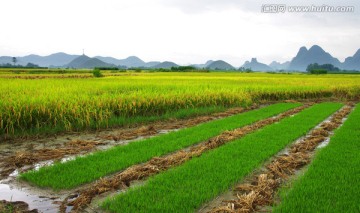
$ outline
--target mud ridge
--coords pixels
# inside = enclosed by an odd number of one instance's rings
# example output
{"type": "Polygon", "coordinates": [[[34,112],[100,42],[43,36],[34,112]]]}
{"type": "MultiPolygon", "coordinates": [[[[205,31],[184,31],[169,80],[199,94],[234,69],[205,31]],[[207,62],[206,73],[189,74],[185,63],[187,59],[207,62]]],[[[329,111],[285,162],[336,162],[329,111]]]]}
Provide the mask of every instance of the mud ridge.
{"type": "Polygon", "coordinates": [[[51,160],[59,160],[63,158],[68,155],[72,155],[83,154],[93,151],[97,146],[106,144],[104,142],[100,142],[80,140],[72,140],[71,142],[65,143],[63,147],[54,149],[47,148],[28,151],[17,151],[14,155],[4,158],[1,166],[3,169],[0,174],[0,176],[5,177],[9,176],[13,172],[17,169],[20,169],[26,165],[31,166],[25,169],[29,170],[33,168],[34,164],[39,162],[51,160]]]}
{"type": "Polygon", "coordinates": [[[0,212],[18,213],[37,213],[39,212],[35,209],[36,210],[29,210],[29,207],[27,203],[20,201],[11,202],[3,200],[0,200],[0,212]]]}
{"type": "Polygon", "coordinates": [[[215,113],[211,115],[205,116],[201,116],[193,118],[182,120],[172,119],[168,121],[164,122],[157,122],[152,125],[144,126],[137,128],[133,130],[124,130],[120,131],[115,134],[101,135],[100,138],[108,140],[120,141],[121,140],[131,140],[135,139],[139,137],[143,137],[150,136],[158,134],[161,130],[171,130],[193,126],[216,119],[222,118],[237,114],[258,108],[259,106],[255,105],[247,109],[241,108],[235,108],[228,110],[224,112],[215,113]]]}
{"type": "MultiPolygon", "coordinates": [[[[280,114],[277,116],[262,120],[250,125],[230,131],[226,131],[219,135],[210,139],[207,141],[183,150],[178,151],[172,154],[162,157],[155,157],[143,164],[132,166],[125,170],[111,177],[102,179],[75,193],[79,196],[72,200],[69,197],[65,199],[60,209],[61,212],[64,212],[65,206],[73,206],[72,212],[76,212],[82,210],[90,204],[93,198],[106,192],[122,189],[126,189],[130,186],[132,181],[143,180],[148,177],[157,174],[170,168],[181,164],[191,159],[191,158],[199,156],[206,151],[216,148],[228,142],[241,137],[273,123],[277,122],[284,118],[295,114],[312,105],[312,102],[280,114]]],[[[72,193],[71,197],[74,197],[72,193]]]]}
{"type": "MultiPolygon", "coordinates": [[[[34,164],[51,160],[61,160],[66,156],[84,154],[90,153],[96,149],[96,147],[108,144],[109,140],[116,142],[112,146],[119,145],[117,142],[122,141],[128,141],[140,138],[141,137],[146,137],[156,135],[163,131],[174,130],[181,128],[189,127],[193,126],[216,119],[222,118],[258,108],[260,106],[254,105],[246,109],[242,108],[236,108],[230,109],[224,112],[215,113],[211,115],[194,117],[194,118],[179,120],[174,119],[169,121],[160,121],[151,125],[141,126],[137,128],[117,130],[110,134],[102,133],[93,138],[98,141],[75,139],[69,142],[63,143],[60,147],[50,148],[35,148],[30,145],[25,145],[26,141],[24,141],[25,150],[19,151],[9,154],[9,156],[0,157],[2,163],[0,163],[0,179],[3,179],[7,177],[17,169],[23,169],[24,166],[30,166],[24,170],[29,170],[34,168],[34,164]]],[[[67,139],[71,139],[68,136],[67,139]]]]}
{"type": "Polygon", "coordinates": [[[324,122],[317,128],[310,132],[311,133],[298,143],[296,143],[290,147],[289,154],[285,154],[278,156],[268,164],[265,167],[265,171],[260,174],[253,176],[250,180],[235,187],[234,191],[236,195],[236,199],[222,201],[223,205],[215,208],[210,211],[212,213],[245,213],[259,211],[261,207],[269,206],[275,202],[274,197],[276,190],[290,178],[296,172],[311,162],[311,156],[318,145],[329,137],[330,133],[337,128],[343,123],[343,119],[349,114],[354,106],[354,104],[350,103],[334,114],[329,121],[324,122]]]}

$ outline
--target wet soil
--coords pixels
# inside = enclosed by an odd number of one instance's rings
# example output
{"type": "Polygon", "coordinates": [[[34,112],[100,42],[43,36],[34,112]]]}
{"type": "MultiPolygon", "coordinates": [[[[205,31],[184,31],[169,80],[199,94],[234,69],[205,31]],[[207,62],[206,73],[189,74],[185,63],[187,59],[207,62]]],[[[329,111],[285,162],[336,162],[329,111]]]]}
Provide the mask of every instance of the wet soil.
{"type": "Polygon", "coordinates": [[[29,207],[27,203],[20,201],[16,201],[12,202],[4,200],[0,200],[0,212],[7,213],[36,213],[39,211],[35,209],[33,210],[29,210],[29,207]]]}
{"type": "Polygon", "coordinates": [[[69,156],[84,154],[100,149],[106,149],[113,146],[124,145],[136,139],[140,139],[160,134],[164,134],[170,131],[175,131],[178,129],[193,126],[216,119],[227,117],[244,111],[257,108],[257,106],[253,106],[248,109],[240,108],[234,108],[227,111],[206,116],[199,116],[194,118],[179,120],[174,119],[166,121],[158,122],[148,125],[135,128],[126,128],[110,130],[106,130],[101,132],[84,134],[78,133],[70,134],[59,137],[55,136],[48,138],[28,140],[8,141],[5,143],[0,143],[0,180],[5,178],[18,169],[21,173],[25,170],[32,169],[37,163],[52,160],[59,160],[69,156]],[[27,165],[29,167],[22,168],[27,165]]]}
{"type": "MultiPolygon", "coordinates": [[[[0,143],[0,200],[19,202],[26,202],[31,209],[39,210],[39,212],[58,212],[61,204],[65,197],[69,197],[75,199],[76,195],[71,196],[73,192],[69,191],[52,192],[50,189],[38,189],[20,181],[16,180],[18,174],[31,169],[38,169],[43,166],[50,165],[57,161],[65,161],[73,159],[77,156],[87,154],[99,150],[107,149],[119,145],[125,145],[131,142],[161,134],[165,134],[171,131],[176,131],[181,128],[189,127],[213,120],[222,118],[257,108],[255,105],[247,109],[241,108],[235,108],[219,113],[203,116],[198,116],[193,118],[178,120],[174,119],[167,121],[156,122],[148,125],[130,128],[115,129],[92,133],[73,133],[60,136],[54,136],[46,138],[10,140],[5,143],[0,143]]],[[[72,206],[63,207],[64,211],[70,211],[72,206]]],[[[17,211],[19,212],[28,210],[22,209],[17,211]]]]}

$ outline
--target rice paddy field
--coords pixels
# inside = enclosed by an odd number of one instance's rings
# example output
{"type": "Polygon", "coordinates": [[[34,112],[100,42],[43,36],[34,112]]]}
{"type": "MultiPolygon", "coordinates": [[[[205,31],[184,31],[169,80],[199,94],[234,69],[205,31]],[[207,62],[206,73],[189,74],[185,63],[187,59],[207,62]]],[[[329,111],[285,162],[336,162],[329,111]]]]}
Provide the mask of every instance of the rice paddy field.
{"type": "MultiPolygon", "coordinates": [[[[328,75],[322,76],[298,74],[265,74],[221,73],[120,73],[120,76],[112,76],[101,78],[55,78],[56,74],[39,74],[13,74],[16,78],[9,78],[8,74],[0,75],[0,134],[3,138],[15,135],[37,134],[49,132],[76,131],[88,129],[98,129],[116,126],[120,126],[143,121],[150,121],[162,118],[168,118],[174,114],[178,117],[185,117],[194,114],[202,114],[208,111],[220,111],[226,108],[238,106],[246,107],[254,103],[294,99],[295,100],[309,99],[336,98],[340,100],[355,99],[359,98],[360,92],[360,75],[328,75]],[[26,80],[26,76],[33,77],[26,80]],[[35,77],[45,77],[39,79],[35,77]]],[[[61,75],[67,77],[73,74],[61,75]]]]}
{"type": "Polygon", "coordinates": [[[360,175],[360,133],[359,122],[360,74],[337,74],[315,75],[295,73],[290,74],[217,72],[192,73],[158,72],[125,72],[103,71],[104,77],[96,78],[87,70],[44,71],[12,70],[3,69],[0,73],[0,212],[86,212],[261,212],[265,211],[284,212],[360,212],[360,186],[358,182],[360,175]]]}

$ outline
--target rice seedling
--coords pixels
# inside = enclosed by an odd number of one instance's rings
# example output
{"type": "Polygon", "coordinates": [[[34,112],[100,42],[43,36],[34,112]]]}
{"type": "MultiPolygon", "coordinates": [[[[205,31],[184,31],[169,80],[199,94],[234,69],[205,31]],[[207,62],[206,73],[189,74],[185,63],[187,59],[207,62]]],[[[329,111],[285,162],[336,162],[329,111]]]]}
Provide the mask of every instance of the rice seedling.
{"type": "Polygon", "coordinates": [[[79,157],[75,160],[64,163],[59,163],[49,167],[44,167],[37,171],[32,171],[21,175],[21,178],[42,187],[50,187],[54,189],[61,189],[72,188],[95,180],[104,176],[123,169],[134,164],[144,162],[155,156],[160,156],[195,144],[204,141],[225,131],[230,130],[250,124],[258,120],[270,117],[289,109],[299,106],[299,104],[289,103],[280,103],[236,115],[222,119],[213,121],[189,128],[184,129],[164,135],[131,143],[125,146],[119,146],[105,151],[101,151],[84,157],[79,157]]]}
{"type": "Polygon", "coordinates": [[[309,108],[292,117],[286,118],[278,123],[265,127],[254,133],[210,151],[179,166],[151,178],[142,186],[133,188],[126,192],[108,199],[101,205],[105,209],[114,212],[193,212],[204,203],[212,199],[232,186],[256,168],[262,165],[264,161],[281,150],[290,143],[308,132],[312,128],[340,108],[343,104],[329,103],[322,103],[309,108]]]}
{"type": "Polygon", "coordinates": [[[329,145],[319,150],[314,159],[305,173],[295,180],[287,187],[282,190],[280,194],[281,199],[281,203],[274,208],[274,212],[360,212],[360,186],[358,183],[360,176],[360,130],[359,126],[360,114],[360,105],[358,104],[355,110],[349,116],[342,127],[336,131],[334,136],[331,137],[329,145]]]}
{"type": "Polygon", "coordinates": [[[108,177],[102,179],[85,187],[78,191],[78,198],[69,200],[70,196],[63,201],[62,206],[68,205],[73,206],[73,210],[77,211],[82,209],[86,206],[91,203],[92,199],[97,196],[110,191],[120,190],[125,188],[132,184],[132,181],[143,180],[149,177],[157,174],[184,163],[192,158],[197,157],[210,150],[215,149],[227,143],[251,133],[266,126],[280,121],[285,118],[296,114],[313,104],[306,104],[279,114],[275,116],[260,120],[248,125],[228,131],[223,132],[220,134],[205,141],[191,147],[192,148],[178,150],[162,157],[154,157],[149,161],[139,164],[134,165],[122,171],[108,177]]]}

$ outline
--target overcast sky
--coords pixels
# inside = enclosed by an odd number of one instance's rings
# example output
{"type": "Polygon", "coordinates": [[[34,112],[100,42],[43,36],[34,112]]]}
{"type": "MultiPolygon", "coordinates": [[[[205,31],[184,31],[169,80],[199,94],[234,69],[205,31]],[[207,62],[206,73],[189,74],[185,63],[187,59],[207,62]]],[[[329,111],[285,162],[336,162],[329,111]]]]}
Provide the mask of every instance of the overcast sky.
{"type": "Polygon", "coordinates": [[[71,54],[82,54],[82,49],[85,49],[85,54],[91,56],[101,55],[122,58],[135,55],[146,61],[173,61],[180,64],[203,63],[207,60],[211,59],[215,60],[220,59],[225,60],[236,66],[242,65],[245,60],[249,60],[253,57],[257,57],[260,62],[269,63],[274,60],[282,62],[289,60],[295,55],[301,46],[309,47],[314,44],[318,44],[328,52],[342,61],[347,57],[353,55],[360,46],[360,0],[354,0],[307,0],[275,0],[270,2],[276,4],[284,4],[288,6],[305,5],[354,6],[356,11],[345,13],[328,13],[324,12],[302,13],[262,13],[262,6],[270,1],[248,0],[86,0],[1,0],[0,5],[1,10],[0,15],[1,30],[0,35],[0,55],[19,56],[30,54],[47,55],[57,52],[65,52],[71,54]]]}

